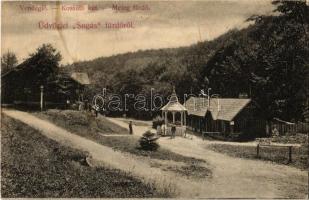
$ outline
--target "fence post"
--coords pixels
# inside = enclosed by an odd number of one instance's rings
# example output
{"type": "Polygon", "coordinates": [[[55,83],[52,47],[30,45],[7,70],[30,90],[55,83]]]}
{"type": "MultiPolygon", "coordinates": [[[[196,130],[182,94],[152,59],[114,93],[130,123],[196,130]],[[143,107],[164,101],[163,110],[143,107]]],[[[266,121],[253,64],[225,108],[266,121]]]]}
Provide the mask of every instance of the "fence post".
{"type": "Polygon", "coordinates": [[[257,158],[259,158],[259,152],[260,148],[259,150],[260,145],[258,143],[257,145],[257,158]]]}
{"type": "Polygon", "coordinates": [[[291,163],[292,161],[292,146],[287,147],[289,148],[289,158],[288,162],[291,163]]]}

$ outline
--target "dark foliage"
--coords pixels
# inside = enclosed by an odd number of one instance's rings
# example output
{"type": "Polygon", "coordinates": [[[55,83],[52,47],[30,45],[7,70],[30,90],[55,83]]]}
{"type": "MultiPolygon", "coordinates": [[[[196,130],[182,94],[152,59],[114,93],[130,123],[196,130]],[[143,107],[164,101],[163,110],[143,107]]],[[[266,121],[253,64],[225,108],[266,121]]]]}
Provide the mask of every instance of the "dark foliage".
{"type": "Polygon", "coordinates": [[[148,132],[145,132],[141,138],[140,137],[139,143],[141,147],[141,149],[146,150],[152,151],[156,151],[159,147],[159,146],[156,141],[158,138],[155,134],[150,132],[151,131],[146,131],[148,132]]]}
{"type": "Polygon", "coordinates": [[[162,126],[164,123],[164,119],[160,116],[158,116],[154,118],[152,122],[152,127],[156,129],[158,125],[159,126],[162,126]]]}
{"type": "MultiPolygon", "coordinates": [[[[304,1],[275,1],[276,9],[273,16],[252,16],[248,20],[255,21],[253,25],[241,30],[232,30],[212,41],[203,42],[187,47],[172,49],[149,50],[123,54],[106,58],[102,57],[91,61],[80,62],[70,65],[67,69],[78,69],[87,71],[96,84],[92,90],[99,91],[104,87],[109,88],[110,92],[120,94],[126,93],[139,94],[145,94],[147,97],[145,101],[149,110],[151,106],[150,88],[154,88],[156,92],[166,97],[171,93],[172,85],[176,86],[177,94],[181,97],[185,94],[193,94],[198,95],[201,89],[212,88],[212,93],[218,93],[222,97],[237,97],[241,94],[246,94],[260,105],[262,112],[260,114],[266,119],[270,119],[275,116],[290,121],[303,120],[303,113],[308,105],[308,94],[309,71],[308,60],[309,56],[308,31],[308,7],[304,1]]],[[[158,110],[133,111],[134,98],[128,101],[129,110],[125,113],[130,117],[145,118],[151,119],[157,114],[158,110]]],[[[164,99],[163,105],[168,100],[164,99]]],[[[185,100],[180,98],[181,103],[185,100]]],[[[124,113],[120,110],[119,114],[124,113]]]]}
{"type": "Polygon", "coordinates": [[[9,51],[5,53],[1,56],[1,74],[4,74],[16,66],[18,62],[17,58],[15,54],[16,53],[14,53],[10,51],[9,51]]]}
{"type": "Polygon", "coordinates": [[[8,73],[3,73],[2,81],[2,88],[4,95],[1,96],[3,102],[7,103],[11,103],[14,101],[18,101],[22,102],[24,107],[29,108],[33,107],[38,108],[39,107],[38,103],[40,99],[40,87],[44,86],[44,98],[45,102],[49,102],[49,109],[51,106],[60,107],[64,107],[66,100],[70,99],[71,102],[77,99],[78,95],[77,89],[82,87],[79,83],[72,79],[69,74],[65,73],[59,67],[59,63],[61,59],[61,53],[50,44],[43,44],[42,46],[38,47],[34,53],[30,54],[26,60],[19,65],[15,67],[14,61],[16,58],[14,53],[3,54],[2,61],[6,65],[10,65],[6,71],[8,73]]]}
{"type": "Polygon", "coordinates": [[[32,87],[38,88],[42,85],[45,86],[55,79],[56,74],[57,75],[60,59],[61,61],[61,56],[59,52],[50,44],[44,44],[38,48],[35,53],[30,54],[29,58],[22,64],[25,66],[25,70],[24,68],[25,73],[22,74],[24,79],[27,86],[27,87],[34,88],[32,87]]]}

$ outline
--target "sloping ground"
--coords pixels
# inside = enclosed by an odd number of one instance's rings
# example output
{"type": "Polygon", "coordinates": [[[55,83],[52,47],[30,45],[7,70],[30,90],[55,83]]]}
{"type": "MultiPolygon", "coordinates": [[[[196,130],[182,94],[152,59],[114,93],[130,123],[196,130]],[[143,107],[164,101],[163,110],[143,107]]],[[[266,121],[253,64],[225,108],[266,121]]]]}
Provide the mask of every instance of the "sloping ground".
{"type": "MultiPolygon", "coordinates": [[[[163,138],[159,139],[160,145],[168,149],[184,156],[193,157],[197,159],[202,159],[209,163],[213,173],[211,179],[201,180],[195,181],[177,176],[175,173],[167,172],[157,168],[152,167],[148,164],[132,155],[113,151],[112,149],[73,134],[46,121],[41,120],[27,113],[16,111],[3,111],[8,115],[24,122],[42,131],[41,133],[63,144],[69,145],[80,149],[89,152],[97,165],[108,163],[111,167],[130,172],[138,177],[142,178],[145,182],[156,183],[157,188],[161,191],[167,190],[171,191],[175,188],[179,197],[196,197],[219,198],[227,197],[230,198],[303,198],[307,197],[308,179],[307,172],[290,167],[267,162],[241,159],[231,157],[209,150],[206,142],[195,138],[191,139],[177,137],[176,139],[163,138]]],[[[134,126],[135,132],[138,136],[150,127],[134,126]]],[[[126,123],[112,118],[111,121],[123,127],[127,127],[126,123]]]]}
{"type": "Polygon", "coordinates": [[[107,165],[112,168],[119,169],[125,172],[129,172],[135,176],[143,180],[144,183],[151,185],[155,184],[155,187],[159,193],[176,195],[182,197],[201,197],[205,195],[201,181],[190,180],[184,177],[180,177],[175,173],[157,168],[153,167],[143,160],[142,160],[131,154],[122,153],[105,146],[71,133],[45,120],[42,120],[28,113],[14,110],[3,110],[3,113],[15,119],[19,120],[40,131],[44,135],[51,139],[56,141],[61,144],[80,149],[80,150],[88,152],[92,159],[91,160],[92,165],[97,166],[105,166],[107,165]]]}
{"type": "Polygon", "coordinates": [[[70,127],[70,130],[75,131],[73,132],[77,131],[84,134],[83,136],[91,135],[95,135],[96,133],[107,134],[130,134],[126,129],[116,125],[112,123],[104,118],[100,117],[96,118],[94,114],[86,111],[83,112],[74,110],[64,110],[50,109],[47,111],[42,112],[38,112],[32,113],[41,118],[46,119],[52,121],[57,121],[61,127],[70,127]]]}
{"type": "Polygon", "coordinates": [[[36,130],[18,121],[2,115],[1,144],[1,196],[6,198],[19,197],[27,197],[38,198],[51,197],[56,198],[83,197],[92,198],[103,197],[107,198],[116,197],[166,197],[169,195],[160,193],[151,185],[146,185],[128,173],[117,170],[104,167],[93,168],[88,166],[86,160],[86,153],[79,150],[67,147],[47,138],[36,130]]]}
{"type": "Polygon", "coordinates": [[[308,145],[309,141],[308,139],[309,139],[308,133],[296,133],[294,134],[289,134],[282,136],[267,138],[260,138],[260,140],[262,140],[266,142],[268,141],[274,143],[290,144],[292,143],[297,144],[301,144],[308,145]]]}
{"type": "Polygon", "coordinates": [[[259,157],[257,158],[257,149],[256,145],[254,146],[237,145],[223,144],[219,144],[213,143],[215,144],[209,145],[209,148],[217,152],[226,154],[232,156],[236,157],[252,159],[256,159],[271,161],[281,164],[283,164],[295,167],[302,169],[308,169],[309,160],[308,159],[308,144],[304,144],[300,146],[293,146],[291,150],[291,156],[293,161],[289,162],[289,147],[285,146],[280,146],[276,145],[272,146],[259,146],[259,157]]]}
{"type": "MultiPolygon", "coordinates": [[[[139,142],[140,136],[128,134],[128,130],[119,126],[120,132],[116,133],[107,134],[106,130],[117,126],[118,125],[100,115],[94,120],[108,122],[100,125],[105,128],[100,129],[100,132],[93,132],[91,127],[88,123],[79,124],[80,129],[76,129],[76,125],[71,125],[67,123],[63,124],[63,118],[69,121],[77,121],[81,118],[85,118],[89,113],[70,110],[49,110],[42,113],[35,112],[34,115],[38,116],[42,119],[46,119],[54,124],[85,138],[89,139],[95,142],[112,148],[115,150],[125,153],[129,153],[133,155],[142,162],[147,163],[152,167],[159,168],[164,171],[177,173],[177,175],[184,176],[190,179],[202,179],[206,180],[211,178],[211,171],[208,167],[208,164],[203,160],[187,157],[170,151],[165,148],[160,148],[156,151],[148,151],[141,148],[139,142]]],[[[151,125],[151,123],[146,123],[142,121],[134,122],[133,125],[151,125]]]]}
{"type": "MultiPolygon", "coordinates": [[[[86,123],[85,120],[89,114],[88,112],[84,112],[69,110],[50,110],[43,112],[38,112],[32,113],[42,119],[45,119],[73,133],[98,143],[112,148],[119,151],[126,152],[139,156],[148,157],[154,159],[168,160],[172,160],[176,162],[183,162],[191,164],[194,163],[195,165],[199,164],[202,160],[195,159],[191,157],[186,157],[175,153],[170,151],[165,148],[160,148],[156,151],[147,151],[140,148],[139,141],[140,137],[134,134],[132,135],[128,134],[128,130],[112,122],[106,118],[100,115],[96,119],[93,115],[90,121],[96,121],[100,122],[100,129],[94,129],[98,126],[93,123],[86,123]]],[[[134,122],[134,124],[143,125],[148,124],[143,122],[138,123],[134,122]]]]}
{"type": "MultiPolygon", "coordinates": [[[[165,137],[159,139],[160,145],[176,153],[183,155],[205,160],[212,168],[212,179],[206,182],[203,182],[203,197],[212,198],[285,198],[304,198],[308,197],[308,175],[307,171],[303,171],[289,166],[275,164],[270,162],[237,158],[232,157],[210,150],[208,144],[214,144],[196,137],[192,137],[192,139],[178,137],[172,140],[165,137]]],[[[149,129],[149,127],[143,126],[134,126],[134,133],[140,135],[144,132],[149,129]]],[[[109,120],[125,128],[127,124],[119,119],[109,118],[109,120]]]]}

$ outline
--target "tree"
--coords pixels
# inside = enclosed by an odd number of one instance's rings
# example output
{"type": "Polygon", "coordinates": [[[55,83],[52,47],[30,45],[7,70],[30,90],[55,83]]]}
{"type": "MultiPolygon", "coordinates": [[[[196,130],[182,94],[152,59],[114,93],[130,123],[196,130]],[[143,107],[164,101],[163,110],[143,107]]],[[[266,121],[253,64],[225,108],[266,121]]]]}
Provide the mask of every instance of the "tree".
{"type": "Polygon", "coordinates": [[[275,11],[278,12],[275,16],[256,16],[249,19],[255,19],[255,24],[246,29],[241,31],[233,38],[228,39],[225,45],[214,54],[207,64],[205,76],[209,77],[211,87],[223,96],[236,97],[239,93],[246,92],[262,107],[264,119],[270,119],[277,117],[287,120],[301,120],[304,107],[308,98],[308,78],[309,80],[308,67],[309,50],[308,39],[308,16],[309,10],[304,1],[275,1],[274,3],[277,7],[275,11]]]}
{"type": "Polygon", "coordinates": [[[59,63],[61,59],[61,56],[59,52],[50,44],[44,44],[38,48],[37,49],[35,53],[30,54],[30,57],[22,64],[25,65],[23,76],[23,78],[22,78],[25,82],[25,86],[29,87],[30,88],[38,88],[42,85],[46,87],[47,86],[52,82],[55,81],[56,76],[58,72],[59,63]]]}
{"type": "Polygon", "coordinates": [[[30,54],[29,58],[24,61],[19,67],[20,71],[16,75],[15,80],[18,80],[18,82],[15,82],[15,96],[21,99],[27,99],[28,101],[33,100],[37,100],[39,95],[40,90],[39,89],[42,84],[45,89],[46,101],[49,97],[56,98],[57,90],[55,86],[55,82],[58,74],[58,69],[61,58],[60,54],[52,45],[48,44],[43,44],[42,46],[38,47],[35,53],[30,54]]]}
{"type": "Polygon", "coordinates": [[[2,55],[1,60],[1,64],[2,68],[1,72],[4,73],[8,71],[17,65],[18,61],[16,56],[14,52],[9,51],[8,52],[2,55]]]}
{"type": "Polygon", "coordinates": [[[308,67],[309,45],[308,41],[309,25],[309,8],[304,1],[275,1],[274,4],[278,6],[275,11],[279,12],[279,16],[271,17],[262,17],[256,22],[256,26],[264,32],[259,31],[254,35],[259,35],[260,47],[257,52],[262,67],[257,73],[263,80],[257,84],[257,88],[263,88],[265,96],[258,96],[260,102],[265,101],[265,97],[269,99],[267,111],[275,116],[288,120],[302,120],[302,113],[305,108],[306,101],[308,98],[308,67]]]}

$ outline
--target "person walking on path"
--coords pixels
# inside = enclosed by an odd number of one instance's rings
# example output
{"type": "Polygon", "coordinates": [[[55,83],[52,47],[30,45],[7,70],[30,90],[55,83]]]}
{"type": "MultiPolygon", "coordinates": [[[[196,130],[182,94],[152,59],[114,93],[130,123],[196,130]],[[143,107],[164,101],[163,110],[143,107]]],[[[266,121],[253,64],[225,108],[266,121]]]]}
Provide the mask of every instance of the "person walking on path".
{"type": "Polygon", "coordinates": [[[173,124],[171,128],[171,138],[175,138],[176,126],[173,124]]]}
{"type": "Polygon", "coordinates": [[[129,124],[129,132],[132,136],[133,132],[132,121],[130,121],[129,124]]]}
{"type": "Polygon", "coordinates": [[[161,126],[159,125],[158,124],[156,129],[157,131],[157,135],[161,135],[162,133],[161,126]]]}

